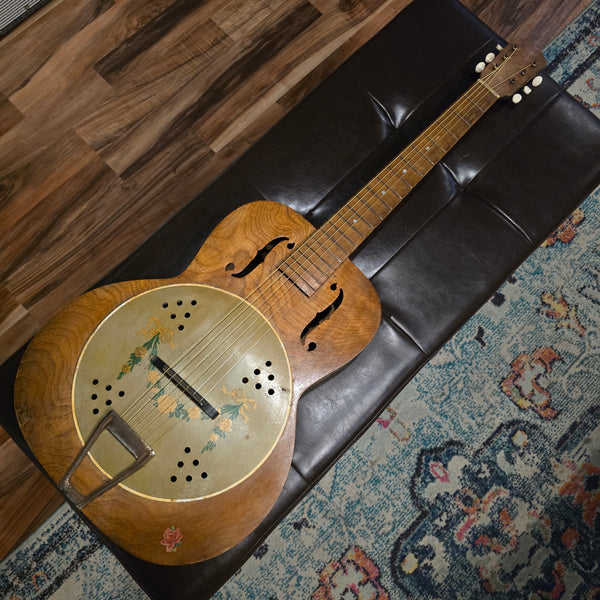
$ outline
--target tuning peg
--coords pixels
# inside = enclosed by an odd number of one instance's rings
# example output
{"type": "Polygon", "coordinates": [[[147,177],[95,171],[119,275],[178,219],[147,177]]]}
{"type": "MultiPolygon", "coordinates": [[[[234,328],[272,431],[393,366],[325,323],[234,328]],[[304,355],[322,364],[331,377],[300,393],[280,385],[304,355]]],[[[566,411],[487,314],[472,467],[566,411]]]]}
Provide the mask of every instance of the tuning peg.
{"type": "Polygon", "coordinates": [[[528,95],[529,94],[532,92],[532,89],[528,86],[527,85],[523,87],[523,92],[528,95]]]}
{"type": "Polygon", "coordinates": [[[495,54],[490,52],[486,55],[485,60],[486,63],[490,63],[494,60],[495,56],[495,54]]]}
{"type": "Polygon", "coordinates": [[[504,47],[500,44],[497,44],[496,47],[496,49],[498,52],[502,51],[504,47]]]}
{"type": "Polygon", "coordinates": [[[532,86],[536,87],[540,85],[541,84],[543,79],[541,75],[537,75],[531,82],[532,86]]]}
{"type": "Polygon", "coordinates": [[[514,104],[518,104],[522,99],[522,95],[518,93],[515,93],[512,97],[512,101],[514,104]]]}
{"type": "Polygon", "coordinates": [[[483,62],[481,62],[476,65],[475,70],[477,73],[481,73],[485,68],[485,63],[483,62]]]}

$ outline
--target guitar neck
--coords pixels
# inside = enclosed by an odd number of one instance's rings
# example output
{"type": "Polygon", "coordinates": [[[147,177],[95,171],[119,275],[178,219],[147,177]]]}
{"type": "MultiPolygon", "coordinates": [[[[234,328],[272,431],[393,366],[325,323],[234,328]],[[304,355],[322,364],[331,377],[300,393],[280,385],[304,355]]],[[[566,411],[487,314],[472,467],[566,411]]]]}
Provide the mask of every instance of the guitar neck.
{"type": "Polygon", "coordinates": [[[340,264],[352,254],[429,172],[487,111],[499,97],[483,80],[479,79],[458,99],[387,165],[380,171],[339,210],[306,240],[279,266],[279,270],[295,283],[308,297],[321,286],[335,271],[340,264]]]}

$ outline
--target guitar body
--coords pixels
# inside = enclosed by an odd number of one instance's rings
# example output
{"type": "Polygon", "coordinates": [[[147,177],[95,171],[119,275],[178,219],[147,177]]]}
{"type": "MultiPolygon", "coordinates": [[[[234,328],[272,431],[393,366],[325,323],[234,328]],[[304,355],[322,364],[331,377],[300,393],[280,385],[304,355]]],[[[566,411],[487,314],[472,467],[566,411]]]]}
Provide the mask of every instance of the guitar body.
{"type": "Polygon", "coordinates": [[[163,564],[186,564],[214,557],[244,539],[264,518],[282,491],[293,454],[297,402],[306,388],[345,365],[367,345],[380,323],[380,302],[368,279],[347,259],[314,291],[279,271],[280,263],[316,229],[302,217],[284,205],[263,201],[241,206],[217,226],[186,271],[174,279],[130,281],[94,289],[69,304],[40,331],[26,351],[16,379],[15,406],[20,427],[35,456],[63,491],[104,534],[129,552],[145,560],[163,564]],[[106,427],[99,425],[114,416],[116,421],[106,427]],[[153,453],[138,460],[145,447],[153,453]]]}

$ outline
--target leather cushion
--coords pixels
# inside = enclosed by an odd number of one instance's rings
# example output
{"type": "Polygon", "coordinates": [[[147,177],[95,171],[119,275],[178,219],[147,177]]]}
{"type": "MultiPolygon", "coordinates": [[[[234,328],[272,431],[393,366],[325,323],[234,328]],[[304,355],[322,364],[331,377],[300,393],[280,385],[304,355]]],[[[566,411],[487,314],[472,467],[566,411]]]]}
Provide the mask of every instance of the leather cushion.
{"type": "MultiPolygon", "coordinates": [[[[155,598],[207,598],[234,573],[268,533],[378,415],[395,395],[458,327],[462,325],[524,259],[600,181],[600,127],[597,120],[548,79],[519,106],[500,101],[444,159],[352,258],[374,284],[382,299],[383,321],[371,345],[345,368],[304,395],[298,409],[297,441],[290,474],[281,498],[263,524],[238,546],[211,561],[183,567],[163,567],[142,562],[106,541],[133,576],[155,598]]],[[[174,276],[185,268],[215,225],[238,205],[263,198],[287,203],[318,226],[474,81],[473,66],[500,41],[496,36],[455,0],[416,0],[351,58],[220,177],[100,283],[137,278],[174,276]]],[[[10,401],[1,402],[2,423],[22,445],[10,401]]],[[[17,356],[0,370],[0,383],[6,399],[10,397],[17,356]]]]}

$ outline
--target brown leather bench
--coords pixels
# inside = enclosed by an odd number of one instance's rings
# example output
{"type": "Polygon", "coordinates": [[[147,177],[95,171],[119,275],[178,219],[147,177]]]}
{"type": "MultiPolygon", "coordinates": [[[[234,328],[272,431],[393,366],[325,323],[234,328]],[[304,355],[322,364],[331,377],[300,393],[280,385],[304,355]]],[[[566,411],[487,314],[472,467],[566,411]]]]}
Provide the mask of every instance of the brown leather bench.
{"type": "MultiPolygon", "coordinates": [[[[384,318],[372,343],[344,369],[306,393],[299,403],[296,447],[288,480],[279,501],[260,527],[234,549],[203,563],[179,567],[154,566],[131,556],[98,534],[152,598],[207,598],[237,570],[271,530],[386,407],[393,397],[564,218],[600,183],[600,122],[546,76],[543,83],[520,105],[500,100],[441,162],[352,257],[356,265],[371,279],[381,299],[384,318]]],[[[176,276],[188,265],[209,233],[230,211],[250,201],[266,199],[288,204],[318,227],[475,80],[474,66],[502,41],[455,0],[416,0],[341,67],[232,166],[99,284],[132,279],[176,276]]],[[[16,423],[10,396],[20,352],[1,367],[1,424],[27,450],[16,423]]]]}

